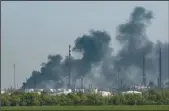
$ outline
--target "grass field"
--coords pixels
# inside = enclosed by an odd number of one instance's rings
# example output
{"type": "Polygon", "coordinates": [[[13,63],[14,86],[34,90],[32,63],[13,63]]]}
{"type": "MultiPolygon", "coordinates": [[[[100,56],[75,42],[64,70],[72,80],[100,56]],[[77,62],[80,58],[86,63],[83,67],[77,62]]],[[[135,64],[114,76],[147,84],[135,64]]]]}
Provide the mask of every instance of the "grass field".
{"type": "Polygon", "coordinates": [[[11,107],[2,107],[1,111],[2,109],[2,111],[5,110],[18,110],[16,111],[21,110],[31,110],[29,111],[34,110],[169,110],[169,105],[144,105],[140,106],[136,105],[132,106],[126,106],[118,105],[116,106],[25,106],[21,107],[23,106],[11,107]]]}

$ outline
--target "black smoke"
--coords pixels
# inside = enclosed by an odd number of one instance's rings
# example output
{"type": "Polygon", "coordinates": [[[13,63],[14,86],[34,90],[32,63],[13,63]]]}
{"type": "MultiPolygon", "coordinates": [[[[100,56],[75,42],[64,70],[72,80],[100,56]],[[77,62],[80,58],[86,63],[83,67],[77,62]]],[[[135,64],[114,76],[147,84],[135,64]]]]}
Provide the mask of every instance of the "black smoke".
{"type": "Polygon", "coordinates": [[[110,49],[109,45],[111,38],[106,32],[102,31],[90,31],[90,35],[83,35],[83,36],[76,39],[74,49],[73,47],[73,51],[74,51],[78,52],[82,54],[82,58],[78,61],[79,63],[77,68],[78,74],[81,74],[81,76],[84,76],[91,71],[92,65],[92,64],[96,64],[102,61],[111,50],[111,47],[110,49]]]}
{"type": "Polygon", "coordinates": [[[147,27],[151,24],[151,20],[153,19],[153,12],[149,11],[142,7],[136,7],[131,14],[127,22],[118,26],[116,40],[120,43],[121,47],[116,56],[112,56],[113,48],[110,47],[111,37],[106,31],[91,30],[88,35],[86,34],[76,39],[72,51],[81,54],[82,56],[79,60],[74,57],[69,58],[67,56],[64,60],[61,55],[52,55],[48,56],[48,62],[42,64],[41,72],[33,71],[31,76],[24,85],[28,88],[56,88],[65,87],[68,83],[68,78],[70,70],[71,74],[72,83],[78,85],[77,80],[84,77],[84,84],[86,87],[90,83],[99,88],[110,87],[114,84],[116,85],[119,84],[119,79],[124,81],[122,83],[129,84],[137,84],[141,83],[142,77],[143,56],[145,56],[146,66],[146,72],[148,81],[153,81],[157,78],[158,66],[158,53],[159,45],[162,49],[162,55],[163,79],[167,78],[168,72],[168,47],[169,47],[168,43],[154,43],[147,38],[146,31],[147,27]]]}
{"type": "MultiPolygon", "coordinates": [[[[150,25],[152,18],[153,20],[153,15],[151,11],[147,11],[145,8],[141,7],[136,7],[130,16],[130,19],[124,24],[119,25],[118,29],[118,33],[116,38],[122,46],[122,49],[118,52],[117,57],[120,58],[115,61],[115,66],[128,70],[129,69],[132,71],[128,71],[131,75],[124,78],[128,79],[134,75],[131,73],[137,73],[137,75],[135,79],[136,80],[143,79],[141,78],[141,73],[137,72],[141,67],[142,69],[143,61],[143,56],[145,56],[145,57],[150,53],[152,52],[153,46],[153,42],[150,41],[146,35],[146,28],[150,25]],[[135,68],[138,68],[136,72],[133,72],[135,68]],[[140,74],[140,77],[139,76],[140,74]]],[[[152,64],[149,62],[147,62],[146,68],[152,70],[152,64]]],[[[146,60],[146,61],[150,61],[147,57],[146,60]]],[[[133,79],[135,78],[130,78],[133,79]]],[[[125,75],[127,75],[126,73],[125,75]]],[[[131,81],[130,79],[129,81],[131,81]]]]}

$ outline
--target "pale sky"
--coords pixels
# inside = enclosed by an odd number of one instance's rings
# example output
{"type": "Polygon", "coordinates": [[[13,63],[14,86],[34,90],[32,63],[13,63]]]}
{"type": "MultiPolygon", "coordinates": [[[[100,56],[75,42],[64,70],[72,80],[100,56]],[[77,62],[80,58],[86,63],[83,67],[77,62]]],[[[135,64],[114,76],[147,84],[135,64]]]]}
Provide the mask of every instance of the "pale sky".
{"type": "MultiPolygon", "coordinates": [[[[73,45],[75,39],[83,34],[87,33],[91,29],[96,29],[105,30],[114,38],[116,34],[116,27],[120,24],[125,22],[128,18],[134,7],[138,6],[142,6],[149,10],[153,10],[155,18],[153,20],[151,25],[148,29],[148,36],[151,40],[155,41],[157,40],[168,41],[168,1],[160,1],[144,2],[138,1],[133,2],[129,1],[125,2],[105,2],[89,2],[85,1],[81,2],[70,1],[58,2],[41,1],[33,2],[9,1],[1,2],[1,63],[1,78],[2,88],[6,88],[14,84],[13,77],[13,64],[16,64],[16,82],[19,88],[21,86],[22,82],[26,80],[26,77],[30,77],[32,70],[40,70],[40,66],[42,62],[46,62],[48,54],[60,54],[64,56],[68,53],[68,46],[69,44],[73,45]]],[[[113,47],[117,47],[116,42],[112,40],[113,47]]]]}

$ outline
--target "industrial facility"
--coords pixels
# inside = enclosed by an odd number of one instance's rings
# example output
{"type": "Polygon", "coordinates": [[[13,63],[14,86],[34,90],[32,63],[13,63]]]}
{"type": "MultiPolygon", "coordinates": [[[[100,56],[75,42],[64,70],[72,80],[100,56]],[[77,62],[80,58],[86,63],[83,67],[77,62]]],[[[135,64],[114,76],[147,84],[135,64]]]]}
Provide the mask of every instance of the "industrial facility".
{"type": "MultiPolygon", "coordinates": [[[[73,74],[70,67],[71,65],[71,61],[70,63],[71,57],[71,47],[69,44],[69,63],[68,61],[69,68],[68,84],[66,88],[62,88],[48,89],[50,88],[38,89],[36,86],[36,81],[34,81],[34,86],[36,87],[31,88],[27,88],[26,86],[21,88],[17,90],[20,91],[27,93],[35,93],[42,94],[40,93],[45,92],[52,95],[56,95],[72,93],[82,92],[85,93],[94,93],[101,94],[103,96],[107,96],[112,95],[116,93],[120,93],[124,94],[135,93],[141,94],[140,90],[143,89],[148,89],[153,88],[147,84],[145,64],[146,60],[143,52],[142,72],[142,84],[136,85],[126,86],[122,79],[120,77],[120,73],[121,69],[120,68],[117,74],[117,77],[118,85],[114,86],[112,84],[112,87],[108,88],[101,89],[93,88],[91,83],[90,85],[89,83],[89,88],[84,87],[84,80],[82,77],[80,80],[80,84],[78,88],[77,89],[76,84],[71,83],[72,81],[72,74],[73,74]]],[[[153,87],[156,88],[164,88],[164,86],[162,82],[161,64],[161,47],[159,50],[159,72],[157,80],[158,82],[157,87],[153,87]]],[[[16,92],[15,73],[15,63],[14,66],[14,89],[16,92]]],[[[2,94],[8,91],[2,90],[1,89],[1,94],[2,94]]]]}

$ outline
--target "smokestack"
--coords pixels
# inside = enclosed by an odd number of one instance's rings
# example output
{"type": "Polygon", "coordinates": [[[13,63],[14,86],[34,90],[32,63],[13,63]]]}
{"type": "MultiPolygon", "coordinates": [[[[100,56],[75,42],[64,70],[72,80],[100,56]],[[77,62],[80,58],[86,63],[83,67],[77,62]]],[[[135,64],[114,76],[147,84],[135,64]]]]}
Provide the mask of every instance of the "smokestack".
{"type": "Polygon", "coordinates": [[[117,73],[117,81],[119,81],[119,79],[120,67],[117,73]]]}
{"type": "Polygon", "coordinates": [[[34,79],[34,89],[36,89],[36,76],[34,79]]]}
{"type": "Polygon", "coordinates": [[[162,86],[162,80],[161,67],[161,48],[160,46],[159,53],[159,88],[163,87],[162,86]]]}
{"type": "Polygon", "coordinates": [[[145,55],[143,53],[143,81],[142,81],[144,86],[146,86],[147,82],[146,84],[146,79],[145,66],[145,55]]]}
{"type": "Polygon", "coordinates": [[[76,78],[73,85],[74,90],[75,92],[76,86],[76,78]]]}
{"type": "Polygon", "coordinates": [[[71,86],[71,67],[70,69],[71,63],[70,64],[71,58],[71,46],[69,44],[69,76],[68,87],[70,90],[71,86]]]}
{"type": "Polygon", "coordinates": [[[74,85],[73,83],[73,91],[75,91],[76,87],[75,83],[74,85]]]}
{"type": "Polygon", "coordinates": [[[15,63],[14,65],[14,89],[16,89],[16,84],[15,73],[15,63]]]}
{"type": "Polygon", "coordinates": [[[81,78],[81,89],[83,89],[83,78],[81,78]]]}
{"type": "Polygon", "coordinates": [[[28,80],[28,78],[26,78],[25,86],[25,90],[27,88],[27,84],[26,84],[28,80]]]}
{"type": "Polygon", "coordinates": [[[121,90],[123,87],[123,80],[121,78],[121,90]]]}
{"type": "Polygon", "coordinates": [[[159,81],[159,75],[157,78],[157,84],[159,89],[160,87],[160,81],[159,83],[160,79],[159,81]]]}
{"type": "Polygon", "coordinates": [[[118,68],[117,75],[117,81],[118,85],[117,83],[117,88],[120,88],[120,79],[119,74],[120,76],[120,70],[121,72],[120,68],[118,68]]]}

